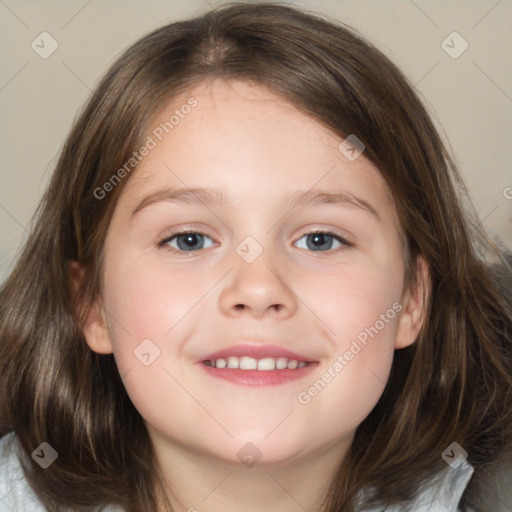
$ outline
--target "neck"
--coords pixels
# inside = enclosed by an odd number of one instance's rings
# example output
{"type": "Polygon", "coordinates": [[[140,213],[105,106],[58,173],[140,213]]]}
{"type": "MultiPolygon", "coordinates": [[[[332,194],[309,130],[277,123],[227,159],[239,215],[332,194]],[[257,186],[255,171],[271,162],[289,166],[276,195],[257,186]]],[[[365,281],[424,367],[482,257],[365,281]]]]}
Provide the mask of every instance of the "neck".
{"type": "Polygon", "coordinates": [[[158,465],[163,475],[168,497],[175,511],[196,512],[216,512],[220,510],[224,512],[261,512],[261,510],[279,510],[283,512],[302,510],[313,512],[319,512],[331,482],[353,439],[353,435],[326,446],[312,454],[273,464],[263,464],[259,462],[251,467],[245,467],[242,463],[222,459],[170,441],[160,437],[148,427],[155,449],[158,465]]]}

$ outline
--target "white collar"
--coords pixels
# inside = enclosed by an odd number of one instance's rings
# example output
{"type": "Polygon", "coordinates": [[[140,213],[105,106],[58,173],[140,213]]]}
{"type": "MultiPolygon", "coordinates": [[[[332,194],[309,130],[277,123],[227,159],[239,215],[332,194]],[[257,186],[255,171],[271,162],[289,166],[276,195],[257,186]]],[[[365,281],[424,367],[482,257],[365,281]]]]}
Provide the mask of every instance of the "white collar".
{"type": "MultiPolygon", "coordinates": [[[[407,511],[414,512],[458,512],[458,505],[466,487],[474,472],[474,467],[464,460],[456,467],[449,467],[441,473],[433,477],[431,481],[424,485],[423,489],[415,500],[407,504],[407,511]]],[[[404,512],[404,508],[399,505],[386,508],[386,512],[404,512]]],[[[381,509],[377,507],[369,509],[362,509],[358,512],[376,512],[381,509]]]]}

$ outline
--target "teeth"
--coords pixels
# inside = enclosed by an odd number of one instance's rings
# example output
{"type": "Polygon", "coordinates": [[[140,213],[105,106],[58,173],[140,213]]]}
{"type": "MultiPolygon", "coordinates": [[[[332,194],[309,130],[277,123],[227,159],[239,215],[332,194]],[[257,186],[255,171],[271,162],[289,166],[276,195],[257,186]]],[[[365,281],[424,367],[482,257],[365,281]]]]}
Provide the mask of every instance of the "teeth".
{"type": "Polygon", "coordinates": [[[226,359],[222,358],[204,362],[209,366],[216,368],[227,368],[247,370],[260,370],[264,371],[269,370],[297,369],[306,366],[308,363],[304,361],[299,362],[299,361],[283,357],[275,359],[276,358],[269,357],[258,360],[254,358],[245,356],[241,357],[231,356],[226,359]]]}
{"type": "Polygon", "coordinates": [[[260,370],[274,370],[276,367],[276,363],[274,359],[272,358],[265,358],[257,361],[257,369],[260,370]]]}
{"type": "Polygon", "coordinates": [[[278,358],[276,362],[276,368],[279,369],[286,369],[288,364],[288,359],[286,358],[278,358]]]}
{"type": "Polygon", "coordinates": [[[228,357],[227,363],[227,367],[230,368],[239,368],[239,358],[237,357],[228,357]]]}
{"type": "Polygon", "coordinates": [[[253,370],[257,369],[258,364],[257,360],[249,357],[241,357],[240,360],[239,365],[240,369],[247,370],[253,370]]]}

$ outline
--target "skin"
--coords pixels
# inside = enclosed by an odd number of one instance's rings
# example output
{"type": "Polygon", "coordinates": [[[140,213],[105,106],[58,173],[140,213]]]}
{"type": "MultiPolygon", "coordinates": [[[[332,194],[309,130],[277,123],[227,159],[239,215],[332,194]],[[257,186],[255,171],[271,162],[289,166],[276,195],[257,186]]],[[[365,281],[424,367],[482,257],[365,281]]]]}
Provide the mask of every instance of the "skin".
{"type": "Polygon", "coordinates": [[[414,343],[423,320],[422,292],[428,282],[425,261],[418,261],[419,286],[410,292],[404,289],[404,265],[398,220],[390,191],[376,168],[363,154],[352,162],[337,149],[342,139],[262,86],[219,80],[207,85],[203,83],[168,104],[151,123],[155,127],[193,96],[199,104],[139,163],[118,202],[106,237],[102,299],[91,309],[84,333],[92,351],[114,354],[127,392],[145,421],[176,510],[212,511],[317,510],[328,484],[352,442],[355,430],[378,402],[389,376],[394,351],[414,343]],[[314,372],[302,379],[275,386],[245,387],[208,375],[195,361],[211,352],[229,347],[249,338],[256,344],[266,339],[320,362],[314,372]],[[371,326],[397,301],[403,308],[308,404],[300,404],[297,397],[319,379],[365,328],[371,326]],[[186,204],[159,201],[131,214],[146,195],[167,187],[188,188],[198,186],[220,188],[229,198],[224,205],[186,204]],[[290,208],[279,204],[283,197],[311,188],[334,192],[347,191],[373,205],[380,218],[354,205],[313,205],[290,208]],[[179,254],[157,244],[178,228],[193,229],[208,236],[196,242],[197,250],[179,254]],[[350,248],[333,239],[331,246],[315,251],[304,230],[329,230],[353,243],[350,248]],[[160,349],[160,356],[146,367],[133,354],[143,339],[149,339],[160,349]],[[246,263],[235,250],[250,235],[264,251],[253,263],[246,263]],[[236,453],[250,441],[263,454],[253,467],[243,466],[236,453]]]}

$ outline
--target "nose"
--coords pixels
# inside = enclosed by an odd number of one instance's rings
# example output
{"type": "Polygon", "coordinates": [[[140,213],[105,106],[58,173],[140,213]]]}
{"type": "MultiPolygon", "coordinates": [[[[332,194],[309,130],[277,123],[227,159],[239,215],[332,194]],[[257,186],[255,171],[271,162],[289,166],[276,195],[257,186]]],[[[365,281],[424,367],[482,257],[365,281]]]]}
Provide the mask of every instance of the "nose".
{"type": "Polygon", "coordinates": [[[297,308],[297,298],[287,281],[285,273],[277,269],[275,264],[271,265],[270,257],[265,257],[265,251],[255,262],[248,263],[239,258],[230,274],[230,278],[222,291],[220,298],[220,307],[224,314],[232,316],[248,315],[255,318],[261,318],[265,316],[279,317],[283,319],[293,315],[297,308]]]}

